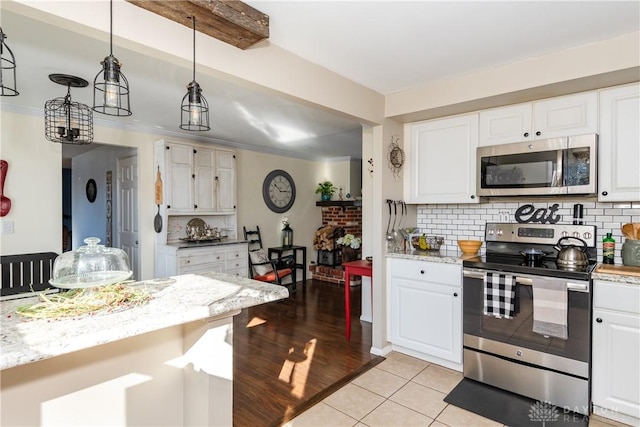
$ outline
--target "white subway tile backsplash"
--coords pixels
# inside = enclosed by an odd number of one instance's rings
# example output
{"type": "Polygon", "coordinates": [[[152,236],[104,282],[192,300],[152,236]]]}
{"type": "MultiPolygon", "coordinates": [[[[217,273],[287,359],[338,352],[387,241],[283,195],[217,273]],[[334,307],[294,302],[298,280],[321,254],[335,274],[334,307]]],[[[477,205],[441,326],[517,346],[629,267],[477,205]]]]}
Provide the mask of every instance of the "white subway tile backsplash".
{"type": "MultiPolygon", "coordinates": [[[[559,205],[555,214],[560,217],[559,223],[569,224],[573,223],[573,205],[577,202],[547,202],[543,201],[530,203],[506,202],[501,201],[492,203],[484,203],[476,205],[461,204],[437,205],[419,205],[417,211],[417,225],[425,234],[445,237],[445,242],[441,248],[445,251],[458,251],[457,240],[470,238],[484,240],[484,230],[486,222],[515,222],[515,212],[521,205],[532,204],[537,208],[549,208],[555,204],[559,205]]],[[[602,238],[610,231],[616,242],[616,264],[621,264],[620,250],[624,239],[620,229],[623,224],[630,222],[640,222],[640,203],[620,204],[579,201],[583,206],[583,222],[587,225],[593,225],[597,226],[598,256],[600,261],[602,257],[602,238]]],[[[481,253],[484,253],[484,244],[481,248],[481,253]]]]}

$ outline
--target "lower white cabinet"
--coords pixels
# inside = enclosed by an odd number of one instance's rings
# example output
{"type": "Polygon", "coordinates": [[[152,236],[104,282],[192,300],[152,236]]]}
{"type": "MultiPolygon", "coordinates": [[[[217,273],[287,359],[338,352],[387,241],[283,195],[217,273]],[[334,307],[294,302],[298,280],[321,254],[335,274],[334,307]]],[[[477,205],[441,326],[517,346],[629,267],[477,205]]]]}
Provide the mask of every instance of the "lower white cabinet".
{"type": "Polygon", "coordinates": [[[594,295],[592,354],[592,391],[593,413],[632,425],[640,425],[640,287],[636,284],[617,283],[595,280],[593,285],[594,295]]]}
{"type": "Polygon", "coordinates": [[[461,265],[456,264],[388,258],[388,312],[390,341],[395,350],[456,369],[461,370],[462,365],[462,270],[461,265]]]}
{"type": "Polygon", "coordinates": [[[244,277],[248,277],[248,251],[246,242],[220,245],[208,246],[197,248],[179,248],[169,245],[156,245],[156,254],[155,277],[157,278],[192,273],[214,271],[244,277]]]}

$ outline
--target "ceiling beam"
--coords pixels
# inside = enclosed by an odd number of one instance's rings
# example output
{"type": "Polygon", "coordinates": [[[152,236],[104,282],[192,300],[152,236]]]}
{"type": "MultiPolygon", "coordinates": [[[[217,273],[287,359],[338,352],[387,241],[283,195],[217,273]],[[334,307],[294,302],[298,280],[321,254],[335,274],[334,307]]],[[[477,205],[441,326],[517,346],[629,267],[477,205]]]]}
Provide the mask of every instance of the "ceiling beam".
{"type": "Polygon", "coordinates": [[[126,1],[144,9],[162,16],[192,29],[192,25],[188,17],[195,16],[197,21],[196,30],[210,36],[244,50],[260,41],[269,37],[269,16],[238,0],[169,0],[165,1],[145,0],[126,0],[126,1]]]}

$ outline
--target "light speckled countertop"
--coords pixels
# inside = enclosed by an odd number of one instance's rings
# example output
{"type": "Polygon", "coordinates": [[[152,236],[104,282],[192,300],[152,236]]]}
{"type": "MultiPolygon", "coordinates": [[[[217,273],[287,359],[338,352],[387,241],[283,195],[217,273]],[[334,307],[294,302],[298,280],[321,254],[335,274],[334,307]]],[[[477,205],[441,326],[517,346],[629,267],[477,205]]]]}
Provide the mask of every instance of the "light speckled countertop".
{"type": "Polygon", "coordinates": [[[601,273],[597,271],[600,266],[599,264],[591,276],[593,280],[600,280],[612,282],[617,283],[624,283],[631,284],[640,285],[640,276],[635,276],[623,274],[617,274],[601,273]]]}
{"type": "Polygon", "coordinates": [[[462,264],[462,261],[469,255],[464,255],[458,251],[447,251],[443,250],[439,251],[417,251],[403,251],[389,252],[385,255],[390,258],[396,258],[416,260],[445,263],[462,264]]]}
{"type": "Polygon", "coordinates": [[[148,304],[118,312],[94,315],[65,320],[28,319],[15,314],[16,307],[37,302],[37,296],[0,302],[0,369],[5,369],[53,357],[161,329],[211,317],[217,317],[237,310],[288,297],[288,290],[284,287],[220,273],[201,273],[176,276],[171,278],[137,282],[131,286],[145,286],[153,296],[148,304]]]}

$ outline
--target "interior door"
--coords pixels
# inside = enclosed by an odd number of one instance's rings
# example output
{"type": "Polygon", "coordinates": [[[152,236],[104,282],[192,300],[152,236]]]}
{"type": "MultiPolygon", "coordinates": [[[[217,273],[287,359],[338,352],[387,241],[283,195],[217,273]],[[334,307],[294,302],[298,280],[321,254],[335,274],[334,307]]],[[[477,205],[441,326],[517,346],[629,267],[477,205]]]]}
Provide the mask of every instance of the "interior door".
{"type": "Polygon", "coordinates": [[[118,160],[118,219],[117,224],[118,246],[127,253],[133,274],[132,278],[139,281],[140,264],[139,241],[138,206],[138,161],[137,156],[127,158],[118,160]]]}

